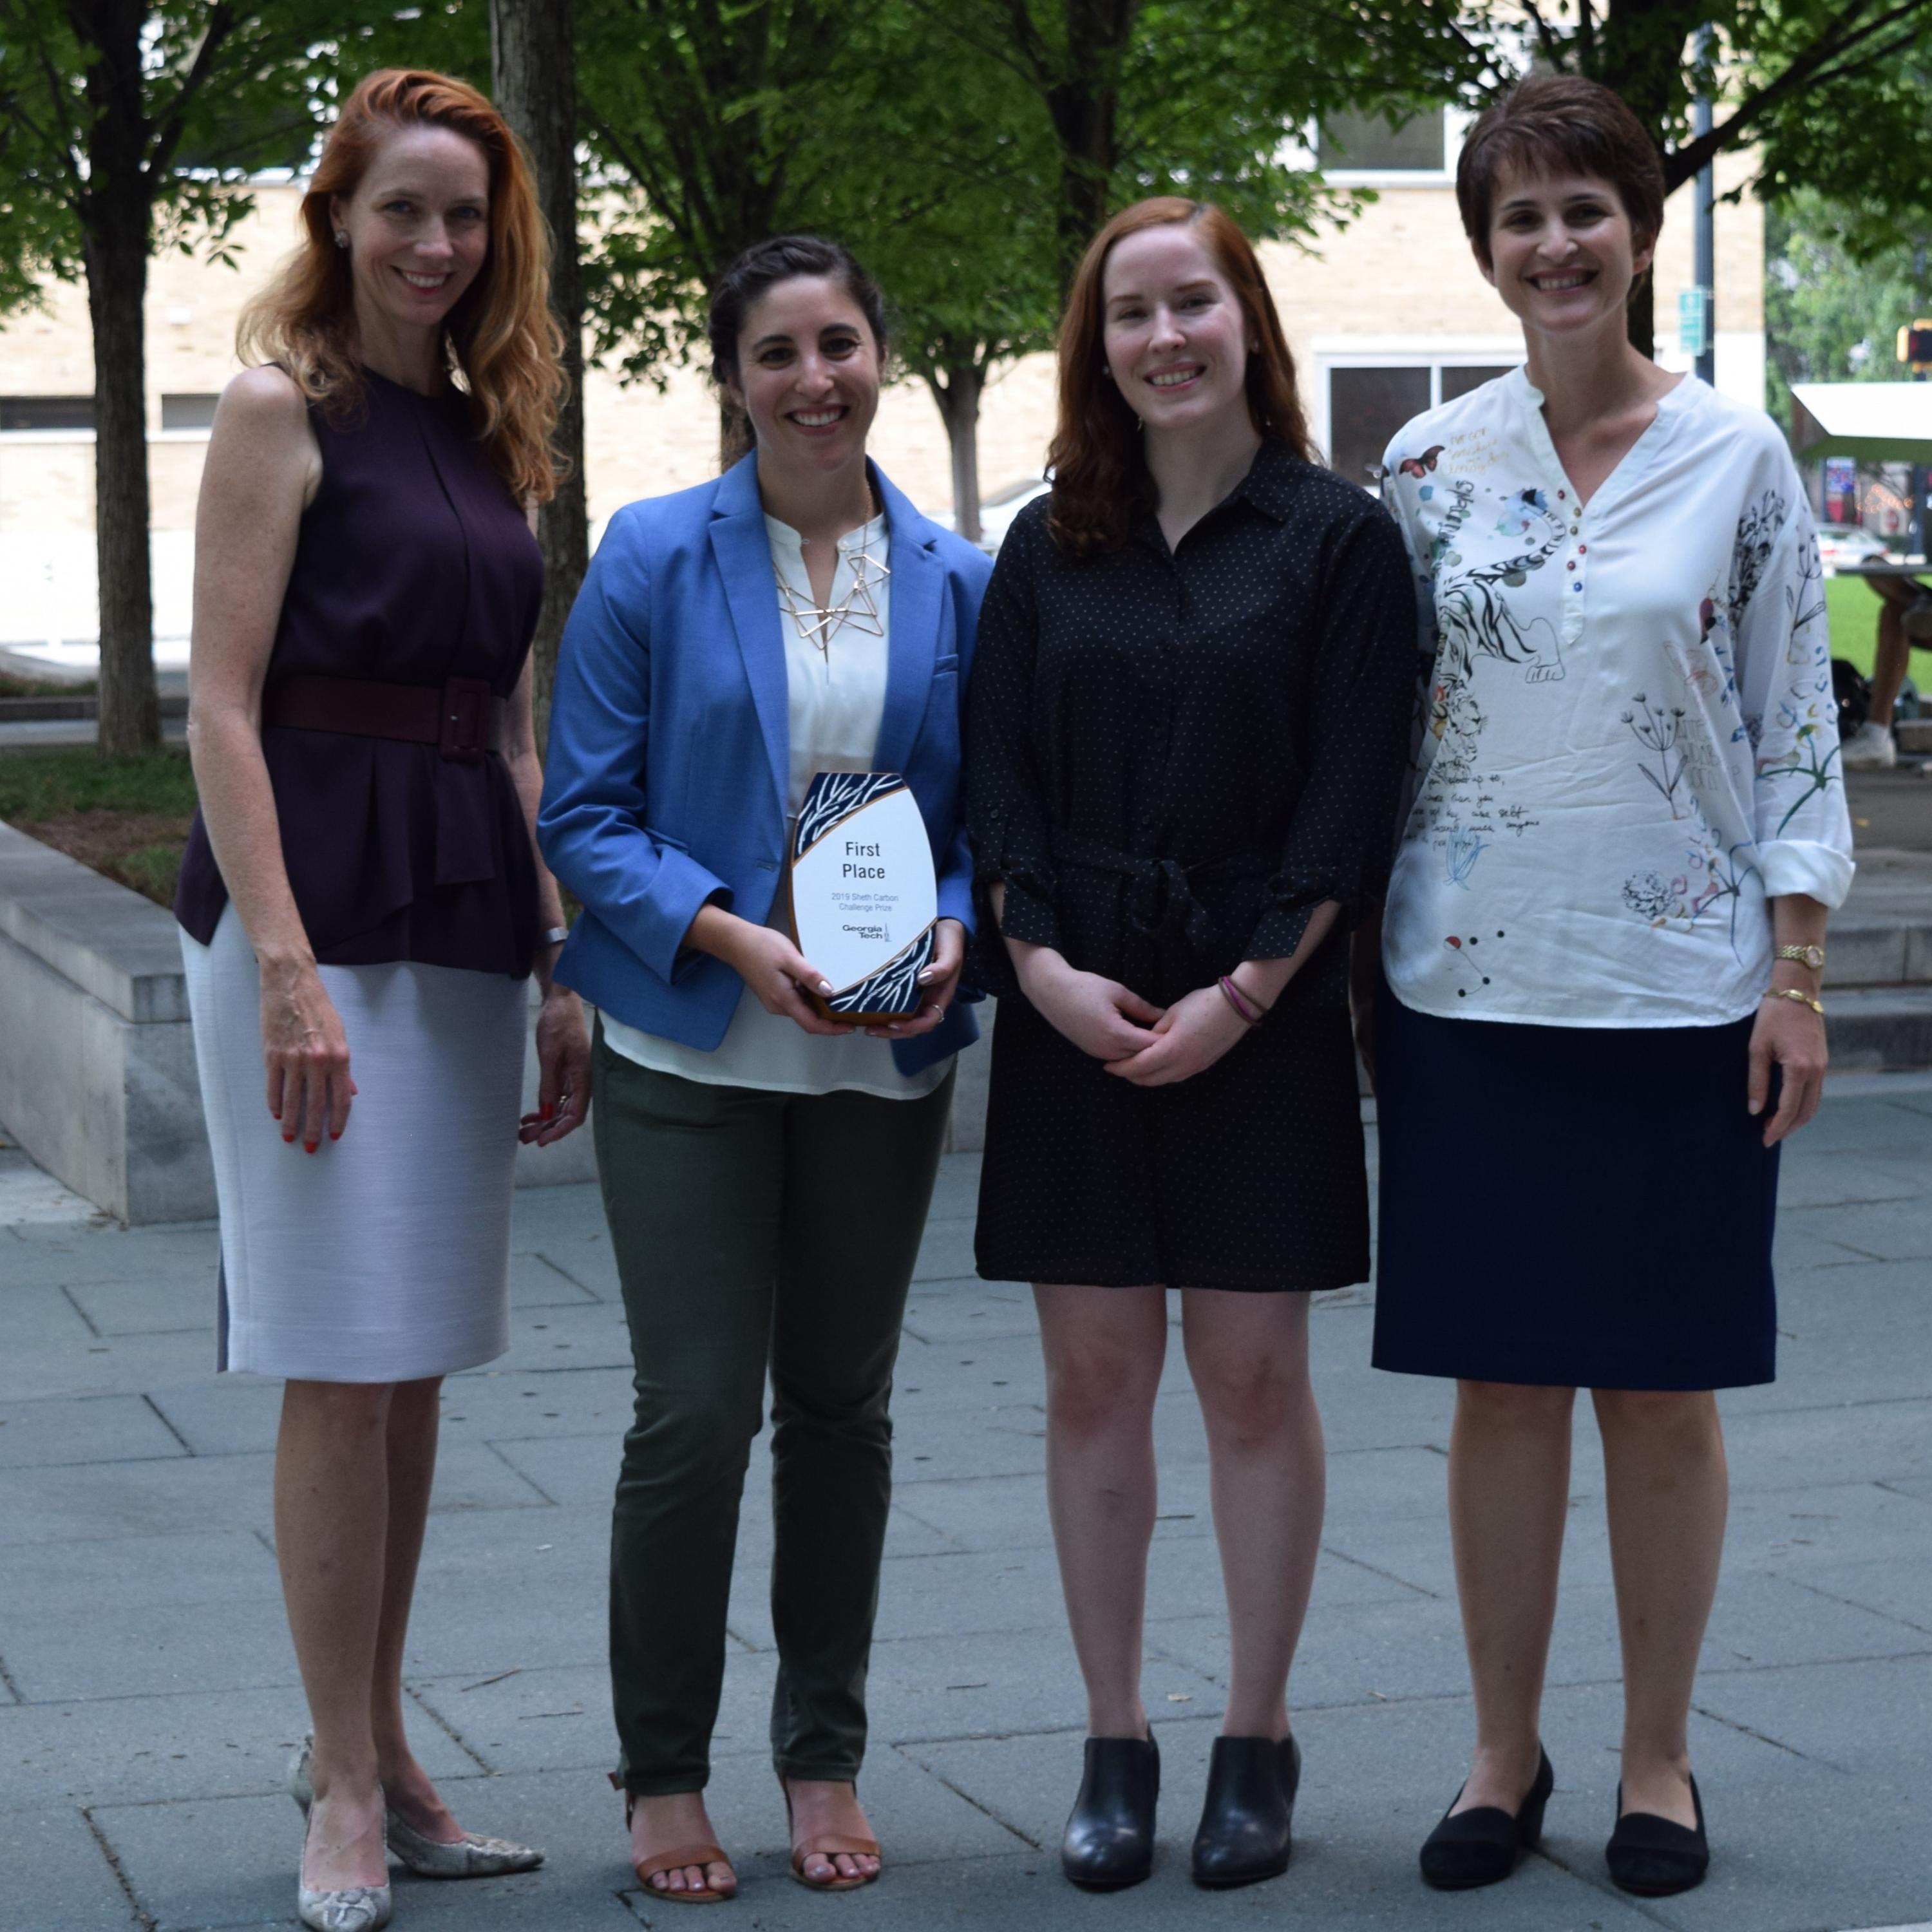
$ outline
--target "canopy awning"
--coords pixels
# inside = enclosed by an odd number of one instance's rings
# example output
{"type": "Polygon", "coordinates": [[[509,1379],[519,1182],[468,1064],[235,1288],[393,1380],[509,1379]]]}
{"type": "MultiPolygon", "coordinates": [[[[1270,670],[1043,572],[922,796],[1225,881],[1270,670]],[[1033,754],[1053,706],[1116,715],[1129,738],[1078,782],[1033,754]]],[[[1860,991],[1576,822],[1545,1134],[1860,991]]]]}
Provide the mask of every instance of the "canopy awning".
{"type": "Polygon", "coordinates": [[[1794,383],[1792,442],[1794,452],[1801,458],[1844,457],[1864,460],[1932,464],[1932,382],[1794,383]]]}

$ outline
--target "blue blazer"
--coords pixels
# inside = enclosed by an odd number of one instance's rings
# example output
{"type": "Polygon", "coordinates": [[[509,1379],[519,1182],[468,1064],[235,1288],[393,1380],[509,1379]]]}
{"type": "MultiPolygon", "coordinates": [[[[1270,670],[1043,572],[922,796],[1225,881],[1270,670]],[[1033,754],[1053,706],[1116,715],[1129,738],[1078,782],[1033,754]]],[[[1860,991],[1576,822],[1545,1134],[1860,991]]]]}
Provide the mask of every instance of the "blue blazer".
{"type": "MultiPolygon", "coordinates": [[[[743,988],[737,974],[711,956],[680,948],[694,916],[709,901],[759,925],[766,921],[785,862],[789,768],[788,680],[781,620],[754,461],[749,455],[715,482],[626,506],[610,520],[574,604],[560,646],[538,836],[547,862],[586,908],[562,952],[556,976],[599,1008],[639,1029],[708,1052],[721,1043],[743,988]]],[[[922,812],[934,851],[939,914],[972,927],[971,860],[958,809],[962,704],[990,560],[922,516],[874,466],[890,535],[890,655],[886,698],[874,767],[902,773],[922,812]]],[[[902,1072],[917,1072],[978,1038],[974,1016],[958,999],[939,1028],[892,1047],[902,1072]]]]}

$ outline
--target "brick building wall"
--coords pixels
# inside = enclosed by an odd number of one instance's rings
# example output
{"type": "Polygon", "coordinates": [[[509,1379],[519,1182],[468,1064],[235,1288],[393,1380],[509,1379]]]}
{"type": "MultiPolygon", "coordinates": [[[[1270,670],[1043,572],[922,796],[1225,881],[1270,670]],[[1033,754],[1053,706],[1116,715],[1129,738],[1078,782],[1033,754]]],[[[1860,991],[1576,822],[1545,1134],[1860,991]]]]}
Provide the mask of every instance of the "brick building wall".
{"type": "MultiPolygon", "coordinates": [[[[1521,358],[1520,334],[1469,257],[1446,169],[1330,175],[1340,183],[1373,186],[1379,198],[1343,226],[1326,230],[1308,249],[1271,244],[1263,254],[1295,356],[1317,439],[1327,450],[1378,449],[1388,412],[1521,358]]],[[[185,634],[188,551],[206,430],[164,427],[220,389],[235,370],[233,332],[240,306],[295,239],[298,188],[265,183],[232,240],[239,270],[170,253],[152,263],[146,338],[159,637],[185,634]]],[[[716,470],[717,416],[710,384],[694,370],[677,370],[663,392],[593,370],[586,388],[587,477],[593,526],[628,500],[694,484],[716,470]]],[[[93,452],[86,431],[0,430],[0,561],[17,586],[40,580],[50,598],[76,568],[90,570],[93,452]]],[[[1760,406],[1763,394],[1762,213],[1749,196],[1717,209],[1717,381],[1720,389],[1760,406]]],[[[51,286],[45,310],[16,316],[0,328],[0,398],[86,396],[92,387],[85,296],[80,289],[51,286]]],[[[980,452],[982,495],[990,497],[1039,475],[1052,422],[1051,358],[1037,356],[1000,372],[984,399],[980,452]]],[[[881,465],[922,508],[949,509],[951,477],[944,426],[923,385],[908,381],[887,392],[872,442],[881,465]]],[[[1691,281],[1691,190],[1672,196],[1655,272],[1659,359],[1674,366],[1677,293],[1691,281]]],[[[0,640],[72,630],[74,619],[26,608],[16,597],[13,618],[0,616],[0,640]]],[[[1749,178],[1749,158],[1730,155],[1718,167],[1720,197],[1749,178]]],[[[1443,158],[1451,162],[1456,130],[1451,116],[1443,158]]]]}

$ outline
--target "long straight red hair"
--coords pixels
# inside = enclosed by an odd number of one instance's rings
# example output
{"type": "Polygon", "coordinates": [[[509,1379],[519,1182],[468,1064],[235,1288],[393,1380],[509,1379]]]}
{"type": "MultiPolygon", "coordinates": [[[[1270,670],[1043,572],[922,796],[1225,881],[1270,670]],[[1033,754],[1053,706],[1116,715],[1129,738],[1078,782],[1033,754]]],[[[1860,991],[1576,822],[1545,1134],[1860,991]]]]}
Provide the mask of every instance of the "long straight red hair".
{"type": "Polygon", "coordinates": [[[244,309],[236,340],[244,362],[274,362],[286,369],[307,398],[338,421],[361,406],[364,386],[354,353],[354,288],[348,255],[334,244],[330,198],[352,196],[383,141],[401,128],[444,127],[471,141],[482,151],[489,167],[489,250],[481,272],[444,322],[449,352],[468,392],[472,415],[492,464],[518,497],[545,501],[555,493],[558,466],[550,445],[566,381],[561,368],[562,332],[548,306],[550,242],[526,158],[506,122],[484,95],[462,80],[430,71],[388,69],[371,73],[353,90],[326,139],[300,209],[304,242],[244,309]]]}
{"type": "Polygon", "coordinates": [[[1247,363],[1245,392],[1251,420],[1262,438],[1283,444],[1303,460],[1316,461],[1298,391],[1293,358],[1254,248],[1239,226],[1219,207],[1184,196],[1158,196],[1138,202],[1114,216],[1096,234],[1082,259],[1058,333],[1058,418],[1050,453],[1053,484],[1048,526],[1059,548],[1075,554],[1094,555],[1120,548],[1136,518],[1156,508],[1155,488],[1142,449],[1136,416],[1108,375],[1104,340],[1106,266],[1113,248],[1126,237],[1163,225],[1193,227],[1235,296],[1258,346],[1247,363]]]}

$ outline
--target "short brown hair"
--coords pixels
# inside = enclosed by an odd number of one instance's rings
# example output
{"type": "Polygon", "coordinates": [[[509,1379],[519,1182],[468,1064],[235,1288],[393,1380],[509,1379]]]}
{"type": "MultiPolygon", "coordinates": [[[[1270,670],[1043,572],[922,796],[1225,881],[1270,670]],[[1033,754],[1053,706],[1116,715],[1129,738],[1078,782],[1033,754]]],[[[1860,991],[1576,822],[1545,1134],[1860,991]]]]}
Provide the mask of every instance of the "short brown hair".
{"type": "Polygon", "coordinates": [[[1468,131],[1457,164],[1456,196],[1465,230],[1485,267],[1492,262],[1489,236],[1498,176],[1508,170],[1544,174],[1560,170],[1600,179],[1613,188],[1640,245],[1654,245],[1663,224],[1665,182],[1656,146],[1643,125],[1617,94],[1598,82],[1569,76],[1536,74],[1522,80],[1483,112],[1468,131]]]}
{"type": "Polygon", "coordinates": [[[1138,440],[1136,413],[1106,374],[1104,272],[1112,250],[1128,236],[1162,225],[1193,226],[1236,296],[1258,346],[1246,365],[1246,393],[1251,421],[1262,438],[1283,443],[1304,460],[1315,460],[1298,394],[1293,359],[1255,250],[1243,231],[1223,211],[1210,204],[1172,195],[1144,199],[1114,215],[1090,243],[1074,279],[1058,337],[1058,420],[1049,454],[1053,485],[1048,526],[1059,548],[1076,555],[1097,554],[1121,548],[1136,517],[1155,508],[1156,493],[1138,440]]]}

